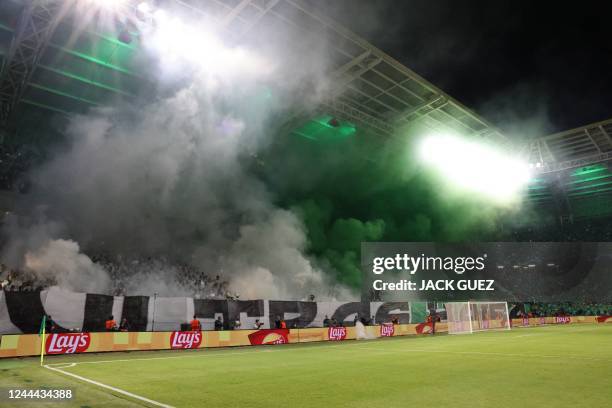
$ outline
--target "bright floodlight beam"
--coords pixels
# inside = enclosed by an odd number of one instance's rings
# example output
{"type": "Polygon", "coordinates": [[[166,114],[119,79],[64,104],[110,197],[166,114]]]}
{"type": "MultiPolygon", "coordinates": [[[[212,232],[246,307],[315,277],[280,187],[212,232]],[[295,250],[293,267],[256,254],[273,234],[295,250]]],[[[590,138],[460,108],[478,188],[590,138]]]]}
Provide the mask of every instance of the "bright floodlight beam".
{"type": "Polygon", "coordinates": [[[152,17],[154,29],[145,37],[145,46],[162,56],[163,65],[172,72],[186,63],[192,66],[197,67],[203,72],[228,77],[232,75],[248,75],[263,76],[273,71],[274,65],[262,57],[243,48],[227,46],[221,39],[214,30],[208,30],[200,25],[189,25],[177,17],[168,15],[163,9],[157,9],[152,13],[152,17]]]}
{"type": "Polygon", "coordinates": [[[420,147],[420,156],[425,163],[431,166],[452,184],[465,190],[480,194],[501,203],[517,200],[521,191],[525,188],[531,177],[528,165],[487,145],[459,137],[447,135],[432,135],[424,139],[420,147]]]}
{"type": "Polygon", "coordinates": [[[148,4],[150,3],[142,2],[138,4],[137,9],[139,11],[143,13],[150,13],[151,11],[151,6],[148,4]]]}
{"type": "Polygon", "coordinates": [[[88,0],[92,3],[93,3],[99,7],[109,10],[116,10],[126,5],[127,4],[127,0],[88,0]]]}

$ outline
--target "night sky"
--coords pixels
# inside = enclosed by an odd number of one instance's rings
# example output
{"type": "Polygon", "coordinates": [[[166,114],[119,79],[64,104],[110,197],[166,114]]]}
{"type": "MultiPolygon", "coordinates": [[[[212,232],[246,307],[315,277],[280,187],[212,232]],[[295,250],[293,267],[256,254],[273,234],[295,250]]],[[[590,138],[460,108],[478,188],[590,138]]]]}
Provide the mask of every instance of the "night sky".
{"type": "Polygon", "coordinates": [[[360,35],[492,122],[508,133],[519,132],[532,136],[560,131],[612,117],[612,4],[608,2],[583,1],[576,3],[525,1],[380,0],[374,1],[350,0],[316,1],[317,8],[360,35]]]}

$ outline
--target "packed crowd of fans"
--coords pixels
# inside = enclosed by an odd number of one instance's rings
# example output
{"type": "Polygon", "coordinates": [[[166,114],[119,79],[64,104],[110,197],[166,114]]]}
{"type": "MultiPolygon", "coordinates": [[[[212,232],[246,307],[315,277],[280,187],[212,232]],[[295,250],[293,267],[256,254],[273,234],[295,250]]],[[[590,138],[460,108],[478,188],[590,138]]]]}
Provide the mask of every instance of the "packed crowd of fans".
{"type": "Polygon", "coordinates": [[[231,299],[238,298],[239,294],[232,294],[229,290],[229,282],[225,280],[218,274],[208,274],[189,264],[177,262],[171,262],[163,257],[155,258],[138,258],[128,259],[120,257],[112,257],[99,254],[91,257],[93,261],[104,268],[109,274],[113,283],[113,292],[114,296],[130,295],[133,290],[130,283],[137,282],[143,282],[148,276],[157,279],[163,277],[169,287],[175,288],[175,291],[199,299],[231,299]]]}
{"type": "Polygon", "coordinates": [[[0,263],[0,288],[5,291],[37,291],[46,288],[55,284],[55,282],[50,280],[42,280],[31,272],[23,270],[15,270],[10,268],[5,265],[0,263]]]}
{"type": "Polygon", "coordinates": [[[543,303],[529,302],[531,303],[516,303],[512,308],[511,317],[536,317],[559,316],[608,316],[612,315],[612,305],[608,304],[581,302],[543,303]]]}
{"type": "MultiPolygon", "coordinates": [[[[239,299],[239,294],[229,292],[229,282],[225,280],[218,274],[210,275],[190,265],[182,263],[171,263],[162,258],[131,259],[113,258],[101,255],[91,257],[93,261],[107,271],[111,280],[110,294],[117,296],[131,295],[136,294],[135,288],[150,278],[158,279],[163,278],[166,286],[173,289],[172,295],[181,295],[193,297],[197,299],[239,299]]],[[[0,289],[7,291],[39,291],[58,284],[52,278],[43,280],[31,271],[20,269],[12,269],[0,263],[0,289]]],[[[159,295],[168,295],[163,293],[159,295]]]]}
{"type": "MultiPolygon", "coordinates": [[[[157,271],[172,280],[167,283],[185,295],[198,299],[227,299],[232,300],[239,299],[239,294],[229,292],[229,282],[224,280],[219,274],[212,276],[190,265],[182,263],[172,263],[163,258],[129,259],[100,255],[92,256],[92,260],[108,272],[112,282],[111,294],[117,296],[132,295],[130,288],[130,280],[141,281],[157,271]]],[[[605,304],[584,301],[576,302],[543,303],[539,302],[513,303],[509,304],[511,317],[580,316],[612,315],[612,304],[605,304]]],[[[0,263],[0,289],[7,291],[39,291],[57,284],[52,279],[42,280],[31,271],[11,269],[4,264],[0,263]]],[[[335,326],[334,321],[326,317],[326,326],[335,326]]],[[[315,295],[310,295],[303,300],[314,301],[315,295]]]]}

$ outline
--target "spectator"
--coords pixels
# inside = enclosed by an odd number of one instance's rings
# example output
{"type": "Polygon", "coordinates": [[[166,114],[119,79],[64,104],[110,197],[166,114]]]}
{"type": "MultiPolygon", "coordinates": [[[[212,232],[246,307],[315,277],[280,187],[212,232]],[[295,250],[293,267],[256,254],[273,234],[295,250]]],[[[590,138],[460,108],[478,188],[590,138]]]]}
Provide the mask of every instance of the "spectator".
{"type": "Polygon", "coordinates": [[[130,330],[130,326],[127,319],[126,317],[122,318],[119,328],[119,331],[125,332],[129,332],[130,330]]]}
{"type": "Polygon", "coordinates": [[[330,325],[330,320],[326,314],[325,317],[323,321],[323,326],[325,327],[329,327],[330,325]]]}
{"type": "Polygon", "coordinates": [[[57,325],[52,318],[51,315],[47,315],[45,321],[45,328],[46,332],[50,333],[54,333],[58,331],[58,327],[57,325]]]}
{"type": "Polygon", "coordinates": [[[262,322],[261,323],[259,319],[256,319],[254,324],[254,328],[258,330],[262,328],[261,327],[265,324],[262,322]]]}
{"type": "Polygon", "coordinates": [[[214,329],[217,331],[223,330],[223,321],[221,318],[221,316],[220,316],[215,320],[214,325],[214,329]]]}
{"type": "Polygon", "coordinates": [[[274,323],[276,329],[280,329],[281,327],[281,319],[279,315],[277,315],[274,323]]]}

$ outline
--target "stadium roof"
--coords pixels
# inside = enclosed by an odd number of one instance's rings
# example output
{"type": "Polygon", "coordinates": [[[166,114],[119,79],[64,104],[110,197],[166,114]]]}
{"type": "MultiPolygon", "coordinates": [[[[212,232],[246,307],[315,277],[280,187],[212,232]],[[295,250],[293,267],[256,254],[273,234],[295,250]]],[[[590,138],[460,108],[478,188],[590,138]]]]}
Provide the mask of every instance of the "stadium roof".
{"type": "MultiPolygon", "coordinates": [[[[610,120],[536,139],[528,145],[518,145],[521,141],[511,142],[487,121],[399,62],[354,33],[312,9],[305,0],[167,0],[158,2],[159,6],[178,10],[216,25],[234,42],[253,40],[264,30],[276,27],[283,32],[292,32],[291,39],[303,42],[295,47],[306,48],[315,42],[329,44],[329,77],[333,78],[334,87],[323,103],[322,111],[370,128],[376,133],[388,136],[403,124],[419,122],[435,129],[452,130],[464,135],[481,136],[495,143],[527,155],[532,163],[539,163],[542,173],[608,160],[612,149],[612,124],[610,120]]],[[[0,53],[3,69],[0,79],[0,115],[12,114],[17,123],[31,125],[39,120],[43,125],[48,119],[47,113],[66,114],[85,111],[91,107],[109,103],[117,98],[126,99],[135,98],[140,89],[147,88],[146,73],[140,72],[135,60],[138,41],[127,43],[120,41],[120,26],[114,32],[95,24],[96,12],[85,16],[71,12],[75,7],[65,7],[81,0],[8,0],[0,3],[0,53]],[[17,80],[6,82],[12,68],[17,80]]],[[[129,0],[128,4],[134,9],[138,2],[129,0]]]]}
{"type": "Polygon", "coordinates": [[[612,157],[612,118],[608,120],[594,123],[578,128],[537,138],[530,146],[530,158],[533,163],[541,163],[538,174],[532,179],[528,188],[528,199],[533,204],[551,209],[553,214],[557,215],[562,222],[597,217],[612,217],[612,207],[609,202],[612,195],[612,170],[610,164],[612,157]]]}
{"type": "Polygon", "coordinates": [[[541,172],[545,173],[574,168],[605,161],[612,159],[612,118],[607,120],[590,124],[577,128],[537,138],[529,145],[529,157],[531,163],[541,163],[541,172]]]}
{"type": "MultiPolygon", "coordinates": [[[[175,7],[191,14],[199,14],[214,21],[235,39],[255,36],[259,27],[277,27],[303,34],[298,37],[308,41],[320,41],[330,45],[331,76],[336,86],[322,105],[325,111],[367,126],[381,134],[391,134],[397,126],[418,120],[434,128],[452,129],[463,134],[484,136],[500,144],[508,142],[504,136],[489,123],[438,88],[368,42],[336,23],[314,12],[305,2],[296,0],[212,0],[194,1],[172,0],[165,3],[168,7],[175,7]]],[[[61,17],[60,8],[53,6],[69,0],[34,1],[35,8],[24,8],[21,1],[13,0],[1,6],[0,35],[0,52],[4,58],[14,60],[20,57],[19,53],[11,52],[28,31],[39,30],[35,46],[42,48],[40,55],[28,70],[34,73],[28,78],[21,95],[7,95],[5,103],[13,103],[18,100],[19,106],[59,113],[81,112],[90,107],[105,103],[114,97],[128,98],[134,95],[142,80],[131,59],[137,43],[125,44],[118,40],[118,33],[85,30],[75,39],[75,27],[84,24],[72,14],[61,17]],[[44,18],[36,18],[37,9],[45,9],[44,18]]]]}

